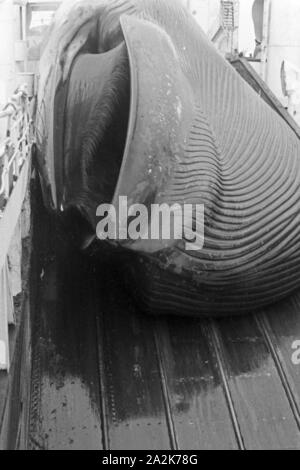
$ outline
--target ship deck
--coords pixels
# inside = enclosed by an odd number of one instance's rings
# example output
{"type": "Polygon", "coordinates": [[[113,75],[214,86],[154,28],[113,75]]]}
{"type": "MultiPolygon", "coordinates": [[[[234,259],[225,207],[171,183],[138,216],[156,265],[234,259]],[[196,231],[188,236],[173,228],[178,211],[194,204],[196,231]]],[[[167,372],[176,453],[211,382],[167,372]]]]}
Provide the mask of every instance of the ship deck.
{"type": "Polygon", "coordinates": [[[28,443],[30,449],[164,449],[300,449],[300,366],[292,362],[294,341],[300,340],[300,291],[284,302],[262,312],[246,317],[223,319],[219,321],[184,318],[152,318],[139,311],[130,293],[126,291],[118,272],[118,258],[110,255],[89,256],[70,250],[50,218],[43,213],[38,216],[38,225],[34,251],[36,273],[34,298],[31,391],[28,443]]]}

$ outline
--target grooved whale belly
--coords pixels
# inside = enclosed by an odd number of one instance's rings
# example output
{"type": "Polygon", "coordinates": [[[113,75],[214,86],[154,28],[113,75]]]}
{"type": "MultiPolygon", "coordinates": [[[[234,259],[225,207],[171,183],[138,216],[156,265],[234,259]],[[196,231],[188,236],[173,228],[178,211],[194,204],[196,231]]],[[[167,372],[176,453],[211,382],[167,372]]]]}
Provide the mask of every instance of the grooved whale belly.
{"type": "Polygon", "coordinates": [[[133,281],[137,297],[148,312],[159,314],[218,315],[245,313],[285,297],[300,285],[300,143],[295,133],[249,86],[218,53],[180,2],[176,0],[142,0],[114,1],[94,0],[65,7],[57,17],[44,57],[40,89],[38,123],[38,144],[40,171],[46,194],[51,194],[49,205],[55,208],[78,208],[95,230],[97,205],[112,201],[116,206],[119,196],[127,196],[131,204],[184,204],[205,205],[204,248],[198,251],[187,251],[182,239],[153,244],[150,240],[118,242],[128,252],[124,266],[133,281]],[[64,98],[63,118],[55,128],[51,123],[57,111],[58,89],[64,98]],[[110,109],[97,123],[97,109],[110,109]]]}

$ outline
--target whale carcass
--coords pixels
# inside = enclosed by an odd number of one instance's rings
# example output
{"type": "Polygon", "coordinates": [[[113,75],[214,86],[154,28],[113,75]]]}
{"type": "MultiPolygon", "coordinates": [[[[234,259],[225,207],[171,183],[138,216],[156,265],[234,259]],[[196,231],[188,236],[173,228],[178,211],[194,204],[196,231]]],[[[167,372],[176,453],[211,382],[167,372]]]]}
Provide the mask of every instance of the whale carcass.
{"type": "Polygon", "coordinates": [[[300,285],[300,143],[296,135],[281,118],[243,80],[213,47],[180,0],[86,0],[82,1],[65,1],[57,12],[42,59],[37,112],[37,153],[45,203],[51,209],[63,214],[78,213],[91,231],[96,234],[98,205],[104,203],[117,204],[120,197],[126,196],[129,204],[142,204],[148,207],[154,204],[204,205],[204,244],[201,250],[188,251],[183,240],[117,240],[116,244],[128,253],[128,271],[136,297],[146,311],[156,314],[215,316],[246,313],[284,298],[300,285]]]}

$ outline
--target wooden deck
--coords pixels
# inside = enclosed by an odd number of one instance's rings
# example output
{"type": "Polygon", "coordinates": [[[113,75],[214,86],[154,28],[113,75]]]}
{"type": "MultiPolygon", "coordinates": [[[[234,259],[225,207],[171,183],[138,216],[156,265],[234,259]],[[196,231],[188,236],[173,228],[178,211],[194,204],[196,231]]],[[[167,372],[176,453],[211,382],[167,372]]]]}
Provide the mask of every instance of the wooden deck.
{"type": "Polygon", "coordinates": [[[300,339],[300,292],[277,306],[253,316],[219,321],[201,321],[197,319],[175,318],[156,319],[147,316],[138,310],[119,275],[118,260],[104,253],[95,258],[67,250],[61,235],[44,214],[38,214],[39,228],[34,247],[37,262],[34,299],[33,351],[30,418],[28,449],[183,449],[300,449],[300,366],[292,364],[293,342],[300,339]]]}

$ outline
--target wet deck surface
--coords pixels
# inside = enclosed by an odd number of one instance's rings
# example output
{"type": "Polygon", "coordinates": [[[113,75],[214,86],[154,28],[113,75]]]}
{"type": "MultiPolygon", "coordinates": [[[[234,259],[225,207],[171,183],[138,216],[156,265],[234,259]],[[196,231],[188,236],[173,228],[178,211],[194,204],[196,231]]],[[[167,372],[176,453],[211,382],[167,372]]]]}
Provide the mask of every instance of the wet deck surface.
{"type": "Polygon", "coordinates": [[[300,293],[274,308],[255,316],[217,321],[201,321],[196,319],[174,318],[156,319],[145,316],[134,304],[129,293],[125,291],[118,273],[117,261],[101,254],[97,259],[67,250],[63,241],[48,224],[47,218],[39,217],[39,241],[35,247],[37,260],[33,346],[32,387],[28,447],[35,449],[229,449],[300,449],[300,367],[292,364],[292,343],[300,338],[300,293]]]}

